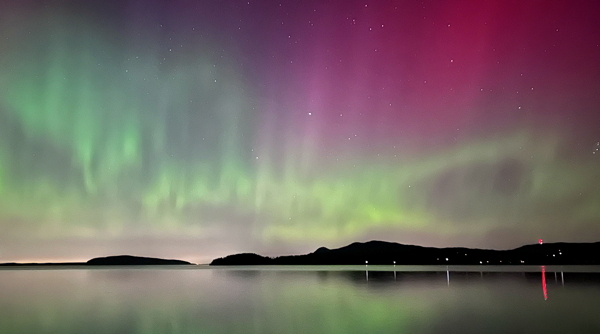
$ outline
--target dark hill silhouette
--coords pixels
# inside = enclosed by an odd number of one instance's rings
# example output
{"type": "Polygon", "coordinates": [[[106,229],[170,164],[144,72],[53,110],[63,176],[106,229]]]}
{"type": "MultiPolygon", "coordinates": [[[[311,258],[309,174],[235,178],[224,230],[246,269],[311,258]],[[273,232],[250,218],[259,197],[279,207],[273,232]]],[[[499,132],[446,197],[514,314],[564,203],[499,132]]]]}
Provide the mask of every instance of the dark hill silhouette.
{"type": "Polygon", "coordinates": [[[364,265],[368,260],[368,264],[387,265],[395,264],[400,265],[520,265],[600,265],[600,242],[592,243],[553,243],[526,245],[512,250],[493,250],[462,248],[434,248],[380,241],[370,241],[364,243],[356,242],[337,249],[330,249],[321,247],[311,254],[283,256],[271,258],[249,253],[231,255],[213,260],[210,265],[364,265]]]}
{"type": "Polygon", "coordinates": [[[123,265],[127,266],[136,265],[194,265],[191,263],[186,261],[170,259],[164,259],[147,257],[143,257],[127,255],[119,255],[117,256],[113,256],[94,258],[86,262],[73,262],[51,263],[0,263],[0,266],[75,266],[119,266],[123,265]]]}
{"type": "Polygon", "coordinates": [[[84,262],[58,262],[36,263],[23,263],[10,262],[6,263],[0,263],[0,267],[19,267],[40,266],[83,266],[87,264],[84,262]]]}
{"type": "MultiPolygon", "coordinates": [[[[236,254],[230,255],[226,257],[226,261],[237,264],[265,265],[271,264],[273,259],[256,254],[252,253],[242,253],[240,254],[236,254]]],[[[212,260],[211,265],[218,261],[222,259],[212,260]]]]}

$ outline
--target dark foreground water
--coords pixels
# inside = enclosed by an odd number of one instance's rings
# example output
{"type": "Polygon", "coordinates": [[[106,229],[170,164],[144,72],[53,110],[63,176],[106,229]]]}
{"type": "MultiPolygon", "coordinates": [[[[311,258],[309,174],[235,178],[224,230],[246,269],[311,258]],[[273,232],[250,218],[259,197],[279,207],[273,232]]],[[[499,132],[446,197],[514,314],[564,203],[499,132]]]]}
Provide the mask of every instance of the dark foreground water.
{"type": "Polygon", "coordinates": [[[199,266],[192,269],[181,267],[108,268],[96,269],[0,269],[0,333],[600,333],[600,267],[521,267],[515,268],[479,267],[432,267],[373,267],[336,267],[275,267],[213,268],[199,266]]]}

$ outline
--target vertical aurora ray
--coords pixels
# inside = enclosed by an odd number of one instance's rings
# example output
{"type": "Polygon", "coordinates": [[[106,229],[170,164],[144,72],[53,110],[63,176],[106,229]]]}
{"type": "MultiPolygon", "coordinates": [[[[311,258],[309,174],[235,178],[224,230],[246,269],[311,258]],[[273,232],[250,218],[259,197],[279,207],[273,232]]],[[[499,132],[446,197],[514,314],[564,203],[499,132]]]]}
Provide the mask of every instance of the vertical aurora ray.
{"type": "MultiPolygon", "coordinates": [[[[78,32],[67,28],[71,23],[64,21],[46,27],[51,33],[41,35],[40,39],[47,38],[47,47],[21,61],[16,61],[14,76],[7,79],[3,97],[6,111],[20,122],[24,136],[38,140],[42,138],[69,152],[71,157],[63,166],[72,170],[67,180],[80,186],[79,195],[93,202],[100,200],[139,200],[141,195],[145,209],[151,214],[166,201],[172,200],[167,211],[181,209],[185,201],[202,200],[228,201],[232,196],[227,187],[249,176],[239,175],[240,155],[237,150],[244,132],[240,128],[243,96],[234,79],[230,78],[205,56],[189,64],[162,71],[156,66],[158,55],[129,56],[105,42],[102,34],[91,31],[83,21],[78,32]],[[210,185],[208,179],[216,176],[219,181],[210,185]],[[105,54],[117,56],[112,60],[105,54]]],[[[56,184],[56,196],[60,198],[61,189],[67,184],[56,184]]],[[[48,173],[62,173],[54,170],[48,173]]]]}

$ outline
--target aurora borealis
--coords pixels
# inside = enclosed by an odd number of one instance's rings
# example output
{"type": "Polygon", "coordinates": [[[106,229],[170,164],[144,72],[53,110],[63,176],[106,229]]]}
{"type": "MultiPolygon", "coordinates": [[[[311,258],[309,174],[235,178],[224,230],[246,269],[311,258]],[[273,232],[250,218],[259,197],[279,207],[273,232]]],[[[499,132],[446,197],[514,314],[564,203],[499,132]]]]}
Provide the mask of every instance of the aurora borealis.
{"type": "Polygon", "coordinates": [[[542,238],[549,241],[596,241],[600,239],[600,27],[600,5],[593,1],[314,1],[16,1],[0,3],[0,260],[81,259],[120,253],[181,258],[199,263],[236,250],[277,254],[312,251],[318,246],[338,247],[352,241],[377,239],[429,246],[510,248],[542,238]]]}

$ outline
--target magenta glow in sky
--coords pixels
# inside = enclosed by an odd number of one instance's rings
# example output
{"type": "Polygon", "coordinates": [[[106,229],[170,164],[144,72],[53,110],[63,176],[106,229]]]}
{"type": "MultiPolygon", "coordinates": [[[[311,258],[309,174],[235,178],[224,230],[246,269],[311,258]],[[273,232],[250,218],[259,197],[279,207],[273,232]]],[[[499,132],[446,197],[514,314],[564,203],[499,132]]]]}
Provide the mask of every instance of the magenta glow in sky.
{"type": "Polygon", "coordinates": [[[318,246],[337,247],[349,242],[374,238],[420,245],[510,248],[542,238],[549,241],[597,241],[599,234],[600,84],[600,7],[596,2],[536,1],[302,1],[106,1],[97,3],[50,1],[1,4],[0,14],[0,261],[27,259],[76,259],[120,253],[180,258],[202,262],[237,250],[279,254],[311,251],[318,246]]]}

